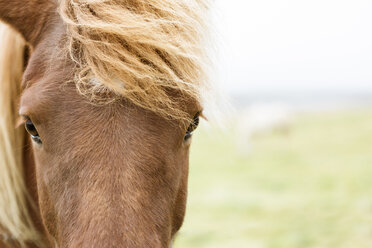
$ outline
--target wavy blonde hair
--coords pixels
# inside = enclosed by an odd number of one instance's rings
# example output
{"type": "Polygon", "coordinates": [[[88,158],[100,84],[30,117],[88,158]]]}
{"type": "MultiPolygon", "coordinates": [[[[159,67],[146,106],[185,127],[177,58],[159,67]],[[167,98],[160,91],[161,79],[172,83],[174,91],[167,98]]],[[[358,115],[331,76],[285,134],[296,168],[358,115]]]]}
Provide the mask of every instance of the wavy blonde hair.
{"type": "Polygon", "coordinates": [[[23,164],[23,148],[25,137],[25,132],[23,127],[16,127],[16,121],[18,118],[18,101],[20,94],[21,81],[24,64],[24,52],[26,44],[23,38],[9,27],[0,23],[0,233],[4,241],[15,242],[19,243],[22,247],[28,242],[34,243],[42,246],[41,239],[33,224],[30,214],[30,210],[33,205],[25,184],[23,164]]]}
{"type": "Polygon", "coordinates": [[[77,65],[77,69],[75,81],[81,93],[88,96],[93,100],[101,100],[100,95],[107,101],[107,92],[115,92],[113,99],[123,97],[135,104],[163,115],[164,117],[189,120],[190,116],[185,112],[185,105],[190,101],[202,102],[202,94],[208,87],[208,80],[206,69],[209,65],[207,53],[205,48],[208,40],[208,22],[207,13],[209,6],[209,0],[60,0],[60,14],[67,25],[68,31],[68,45],[71,56],[77,65]]]}

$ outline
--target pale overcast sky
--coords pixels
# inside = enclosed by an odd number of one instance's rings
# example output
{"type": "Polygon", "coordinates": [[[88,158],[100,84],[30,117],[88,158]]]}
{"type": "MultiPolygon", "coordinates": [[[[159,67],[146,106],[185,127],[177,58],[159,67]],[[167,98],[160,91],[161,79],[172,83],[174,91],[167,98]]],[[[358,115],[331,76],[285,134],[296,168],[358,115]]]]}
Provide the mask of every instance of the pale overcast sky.
{"type": "Polygon", "coordinates": [[[345,91],[354,90],[372,90],[372,0],[216,0],[217,18],[217,24],[220,47],[220,61],[218,69],[224,89],[230,92],[239,92],[289,90],[324,90],[328,91],[337,90],[345,91]]]}

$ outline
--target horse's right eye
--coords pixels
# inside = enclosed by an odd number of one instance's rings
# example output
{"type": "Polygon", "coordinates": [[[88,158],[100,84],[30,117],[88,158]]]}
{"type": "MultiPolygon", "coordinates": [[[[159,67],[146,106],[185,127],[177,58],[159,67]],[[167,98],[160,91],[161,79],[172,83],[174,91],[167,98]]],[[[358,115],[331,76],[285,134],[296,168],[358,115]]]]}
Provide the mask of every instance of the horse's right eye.
{"type": "Polygon", "coordinates": [[[188,128],[184,137],[184,139],[185,141],[189,139],[192,135],[196,128],[198,127],[199,121],[200,112],[198,112],[194,117],[192,122],[188,128]]]}
{"type": "Polygon", "coordinates": [[[42,142],[37,130],[32,121],[28,118],[27,119],[25,123],[25,128],[27,132],[31,135],[32,140],[39,144],[43,143],[42,142]]]}

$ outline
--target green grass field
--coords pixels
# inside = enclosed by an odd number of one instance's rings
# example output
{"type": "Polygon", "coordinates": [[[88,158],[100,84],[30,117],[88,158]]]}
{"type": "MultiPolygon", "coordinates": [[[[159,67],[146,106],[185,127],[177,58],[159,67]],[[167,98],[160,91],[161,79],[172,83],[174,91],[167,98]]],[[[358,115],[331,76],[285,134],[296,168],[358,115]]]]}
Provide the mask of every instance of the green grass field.
{"type": "Polygon", "coordinates": [[[350,112],[309,114],[298,116],[288,134],[271,133],[254,139],[252,150],[248,155],[239,154],[231,134],[227,131],[201,128],[194,136],[191,152],[188,206],[185,222],[175,242],[174,248],[304,248],[311,247],[324,248],[372,248],[372,110],[350,112]]]}

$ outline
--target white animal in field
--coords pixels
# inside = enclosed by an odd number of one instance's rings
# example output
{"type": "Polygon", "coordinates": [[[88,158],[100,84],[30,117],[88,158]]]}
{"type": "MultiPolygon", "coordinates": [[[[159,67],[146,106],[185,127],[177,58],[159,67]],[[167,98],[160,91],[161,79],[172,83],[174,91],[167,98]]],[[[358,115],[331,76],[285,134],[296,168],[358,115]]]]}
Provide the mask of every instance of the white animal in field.
{"type": "Polygon", "coordinates": [[[241,152],[246,153],[250,152],[252,144],[252,138],[256,136],[260,136],[269,133],[274,132],[287,133],[290,131],[291,125],[293,121],[293,113],[290,107],[284,104],[278,103],[262,104],[256,103],[258,104],[253,104],[238,113],[238,116],[235,125],[236,137],[236,141],[238,148],[241,152]]]}

